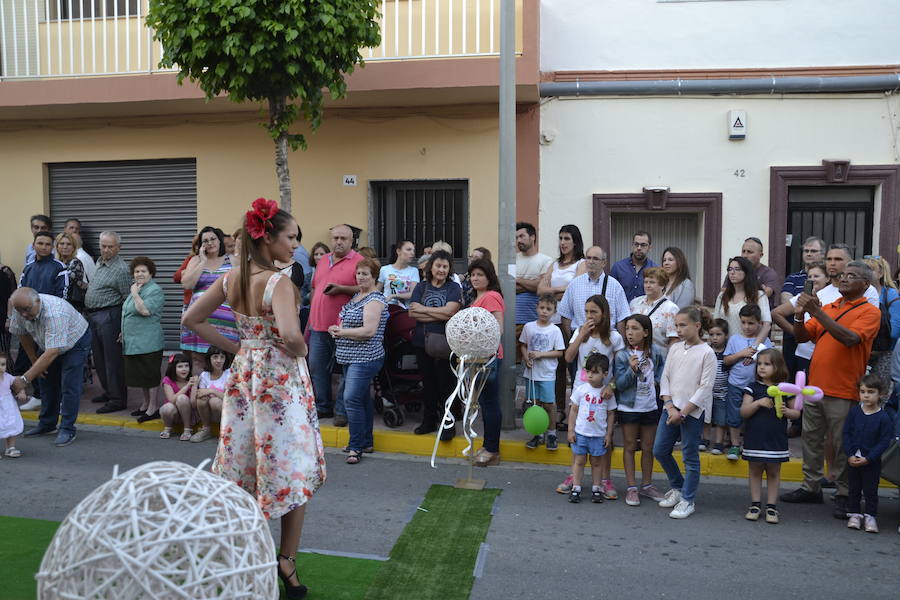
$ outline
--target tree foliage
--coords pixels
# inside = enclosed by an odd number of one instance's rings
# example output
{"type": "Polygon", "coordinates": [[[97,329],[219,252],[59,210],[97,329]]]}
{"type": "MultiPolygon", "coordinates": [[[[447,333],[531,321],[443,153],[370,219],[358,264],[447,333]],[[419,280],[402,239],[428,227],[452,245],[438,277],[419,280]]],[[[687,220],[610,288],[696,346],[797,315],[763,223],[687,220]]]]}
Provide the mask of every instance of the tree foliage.
{"type": "Polygon", "coordinates": [[[378,46],[380,39],[376,1],[367,0],[151,0],[147,21],[165,50],[160,66],[178,68],[179,83],[188,78],[196,82],[209,99],[225,93],[235,102],[258,101],[268,103],[269,115],[266,127],[276,143],[276,165],[282,190],[282,206],[289,210],[290,198],[289,175],[287,181],[287,208],[285,204],[284,181],[278,163],[282,153],[283,169],[287,167],[286,148],[307,148],[304,135],[289,133],[290,126],[301,114],[313,131],[321,124],[325,89],[334,97],[342,97],[346,90],[344,75],[351,73],[356,65],[362,63],[361,48],[378,46]]]}

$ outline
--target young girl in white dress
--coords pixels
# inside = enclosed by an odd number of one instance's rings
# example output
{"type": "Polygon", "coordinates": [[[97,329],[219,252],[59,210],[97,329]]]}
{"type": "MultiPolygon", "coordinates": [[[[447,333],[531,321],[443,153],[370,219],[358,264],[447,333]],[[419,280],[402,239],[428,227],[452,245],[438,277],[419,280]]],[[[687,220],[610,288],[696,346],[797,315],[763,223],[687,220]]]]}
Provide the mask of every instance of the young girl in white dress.
{"type": "Polygon", "coordinates": [[[22,433],[24,425],[18,406],[17,400],[24,402],[25,398],[23,389],[14,397],[12,390],[14,377],[8,373],[9,357],[5,354],[0,352],[0,403],[0,438],[4,438],[6,447],[3,456],[11,458],[19,458],[22,452],[15,447],[16,436],[22,433]]]}

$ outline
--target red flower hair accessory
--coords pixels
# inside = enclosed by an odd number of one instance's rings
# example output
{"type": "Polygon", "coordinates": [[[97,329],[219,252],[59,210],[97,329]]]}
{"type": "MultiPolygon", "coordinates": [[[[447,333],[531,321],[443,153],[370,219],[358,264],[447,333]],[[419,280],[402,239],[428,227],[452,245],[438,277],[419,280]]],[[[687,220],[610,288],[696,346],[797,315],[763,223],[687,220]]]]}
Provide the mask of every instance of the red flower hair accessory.
{"type": "Polygon", "coordinates": [[[262,238],[266,232],[273,228],[271,220],[278,213],[278,204],[274,201],[263,198],[257,198],[252,204],[251,210],[247,211],[245,217],[245,225],[249,235],[254,240],[262,238]]]}

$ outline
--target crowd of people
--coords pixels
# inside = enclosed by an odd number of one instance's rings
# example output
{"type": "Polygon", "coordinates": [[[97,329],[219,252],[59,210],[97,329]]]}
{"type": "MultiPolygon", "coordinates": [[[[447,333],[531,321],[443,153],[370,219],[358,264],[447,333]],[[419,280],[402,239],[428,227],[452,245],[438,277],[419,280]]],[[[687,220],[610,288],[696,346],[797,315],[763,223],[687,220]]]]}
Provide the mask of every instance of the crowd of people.
{"type": "MultiPolygon", "coordinates": [[[[618,499],[609,461],[616,427],[622,435],[626,504],[637,507],[643,497],[671,510],[669,516],[683,519],[694,513],[702,451],[750,463],[750,504],[745,518],[779,522],[778,502],[823,502],[822,487],[834,489],[834,513],[853,527],[877,532],[877,487],[881,454],[900,429],[894,420],[900,379],[900,295],[886,260],[876,255],[855,261],[847,245],[810,238],[803,243],[803,269],[783,279],[763,261],[763,243],[750,236],[725,266],[727,275],[712,309],[700,306],[684,251],[667,246],[654,263],[651,232],[634,232],[630,254],[612,264],[604,248],[585,246],[578,226],[560,227],[556,259],[539,252],[535,226],[516,223],[515,299],[503,297],[490,249],[474,248],[465,273],[455,274],[453,248],[439,240],[419,253],[413,241],[399,240],[382,266],[369,248],[357,248],[351,226],[332,226],[328,243],[316,242],[308,253],[292,217],[258,201],[233,236],[213,226],[202,227],[173,279],[184,288],[180,350],[165,358],[161,319],[165,300],[153,258],[137,255],[127,264],[119,255],[121,241],[116,231],[102,231],[96,261],[82,248],[80,220],[74,218],[54,237],[47,216],[35,214],[21,278],[0,263],[0,300],[6,325],[0,337],[0,436],[6,439],[5,457],[19,457],[14,438],[24,430],[18,409],[41,409],[38,424],[23,433],[27,437],[56,433],[56,446],[72,444],[84,381],[95,370],[103,393],[94,399],[101,414],[128,410],[128,388],[139,388],[141,401],[131,414],[138,422],[161,420],[160,437],[200,443],[220,435],[216,468],[239,481],[253,431],[242,430],[232,413],[254,410],[247,400],[267,404],[267,431],[291,418],[308,431],[301,442],[272,440],[308,452],[301,460],[314,475],[299,488],[310,494],[324,476],[318,419],[350,428],[345,462],[355,465],[375,449],[373,387],[386,364],[385,332],[407,331],[421,379],[422,421],[413,431],[451,441],[457,432],[441,422],[445,400],[454,386],[445,322],[465,307],[483,307],[502,325],[508,302],[515,301],[517,356],[504,358],[501,344],[480,399],[484,433],[474,464],[485,467],[500,463],[501,411],[497,375],[503,360],[522,362],[525,402],[546,408],[550,426],[526,442],[527,449],[557,450],[562,431],[574,454],[570,476],[556,488],[573,503],[581,502],[583,472],[590,456],[592,503],[618,499]],[[804,482],[798,489],[779,495],[780,465],[789,459],[788,436],[802,437],[804,482]],[[817,403],[775,398],[770,387],[793,380],[800,371],[825,394],[817,403]],[[670,489],[664,494],[653,483],[654,459],[664,468],[670,489]],[[10,335],[18,337],[20,351],[12,362],[10,335]],[[782,332],[780,351],[773,342],[773,322],[782,332]],[[684,472],[672,455],[680,443],[684,472]],[[761,494],[763,473],[768,483],[765,506],[761,494]]],[[[261,504],[267,515],[282,515],[304,504],[280,497],[274,471],[261,504]]]]}

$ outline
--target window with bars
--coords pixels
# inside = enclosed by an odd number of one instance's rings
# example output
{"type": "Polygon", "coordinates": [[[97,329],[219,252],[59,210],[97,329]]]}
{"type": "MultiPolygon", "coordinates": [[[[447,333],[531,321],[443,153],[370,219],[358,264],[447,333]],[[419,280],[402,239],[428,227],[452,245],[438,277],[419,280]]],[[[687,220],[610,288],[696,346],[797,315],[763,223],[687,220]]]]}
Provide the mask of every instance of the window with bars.
{"type": "Polygon", "coordinates": [[[391,181],[371,183],[373,205],[371,229],[373,233],[372,242],[382,260],[393,261],[392,248],[399,240],[409,240],[415,244],[417,255],[421,254],[424,248],[439,240],[448,242],[453,249],[454,267],[457,271],[465,266],[468,249],[468,182],[464,180],[430,180],[426,181],[391,181]]]}

